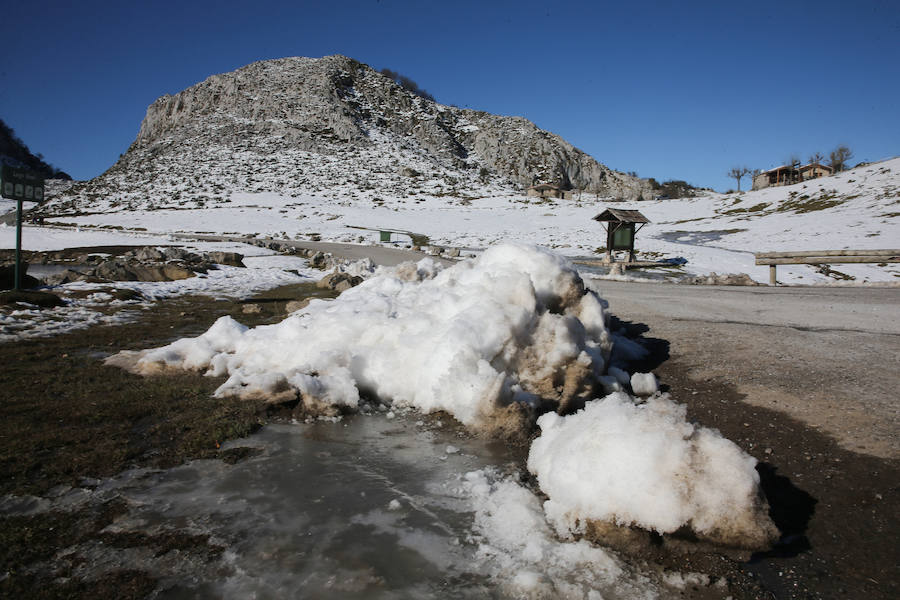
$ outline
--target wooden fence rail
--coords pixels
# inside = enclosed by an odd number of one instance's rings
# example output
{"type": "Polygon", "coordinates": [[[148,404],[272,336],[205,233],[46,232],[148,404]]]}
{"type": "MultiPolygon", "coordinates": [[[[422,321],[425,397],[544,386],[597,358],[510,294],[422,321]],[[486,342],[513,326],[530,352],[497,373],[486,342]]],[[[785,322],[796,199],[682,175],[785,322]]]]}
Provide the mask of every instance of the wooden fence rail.
{"type": "Polygon", "coordinates": [[[812,251],[782,252],[763,252],[755,254],[756,265],[768,265],[770,269],[770,285],[776,285],[776,265],[799,264],[819,265],[855,263],[900,263],[900,249],[884,249],[882,250],[834,250],[812,251]]]}

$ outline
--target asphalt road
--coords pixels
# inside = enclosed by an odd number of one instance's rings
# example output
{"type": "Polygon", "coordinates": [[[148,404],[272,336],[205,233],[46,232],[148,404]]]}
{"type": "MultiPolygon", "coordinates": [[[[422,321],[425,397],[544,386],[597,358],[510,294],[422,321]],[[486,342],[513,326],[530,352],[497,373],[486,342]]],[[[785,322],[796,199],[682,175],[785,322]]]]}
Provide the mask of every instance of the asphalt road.
{"type": "Polygon", "coordinates": [[[691,379],[721,382],[735,387],[745,403],[783,412],[835,438],[846,449],[883,458],[900,458],[900,404],[897,400],[900,383],[900,289],[863,287],[727,287],[629,283],[597,280],[595,288],[609,303],[609,311],[621,320],[648,328],[644,336],[658,340],[667,349],[669,359],[690,372],[691,379]]]}

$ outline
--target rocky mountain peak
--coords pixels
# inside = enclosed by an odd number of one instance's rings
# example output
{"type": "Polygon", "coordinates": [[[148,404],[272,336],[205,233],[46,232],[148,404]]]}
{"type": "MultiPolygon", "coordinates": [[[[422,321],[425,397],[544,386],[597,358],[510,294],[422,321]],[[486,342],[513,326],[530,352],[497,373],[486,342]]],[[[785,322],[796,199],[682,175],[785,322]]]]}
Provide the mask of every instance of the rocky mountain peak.
{"type": "Polygon", "coordinates": [[[159,205],[225,201],[232,192],[273,192],[289,195],[309,193],[328,194],[337,188],[360,195],[424,193],[481,196],[486,186],[520,192],[535,183],[548,183],[619,199],[639,199],[652,193],[649,182],[611,170],[550,132],[542,131],[526,119],[445,106],[415,94],[370,67],[345,56],[335,55],[316,59],[299,57],[260,61],[228,73],[215,75],[177,94],[162,96],[150,105],[135,142],[113,167],[101,176],[72,190],[61,202],[74,208],[102,197],[116,196],[118,204],[112,209],[144,201],[159,205]]]}

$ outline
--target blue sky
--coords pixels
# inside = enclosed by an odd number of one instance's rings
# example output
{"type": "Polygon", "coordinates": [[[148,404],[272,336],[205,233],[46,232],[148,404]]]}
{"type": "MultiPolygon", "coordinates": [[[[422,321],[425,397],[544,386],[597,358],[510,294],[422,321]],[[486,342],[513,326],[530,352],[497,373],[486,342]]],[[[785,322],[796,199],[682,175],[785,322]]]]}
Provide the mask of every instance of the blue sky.
{"type": "Polygon", "coordinates": [[[0,5],[4,34],[0,65],[0,115],[34,151],[78,179],[94,177],[110,167],[136,136],[147,106],[161,95],[175,93],[214,74],[229,71],[260,59],[345,54],[379,69],[387,67],[410,77],[441,102],[500,114],[522,116],[559,135],[612,168],[662,180],[679,179],[722,191],[735,185],[724,173],[738,164],[763,169],[781,164],[793,153],[804,159],[817,150],[826,154],[840,143],[850,145],[856,162],[900,155],[900,4],[897,0],[742,2],[572,2],[488,1],[420,2],[388,0],[312,2],[294,1],[143,2],[4,0],[0,5]]]}

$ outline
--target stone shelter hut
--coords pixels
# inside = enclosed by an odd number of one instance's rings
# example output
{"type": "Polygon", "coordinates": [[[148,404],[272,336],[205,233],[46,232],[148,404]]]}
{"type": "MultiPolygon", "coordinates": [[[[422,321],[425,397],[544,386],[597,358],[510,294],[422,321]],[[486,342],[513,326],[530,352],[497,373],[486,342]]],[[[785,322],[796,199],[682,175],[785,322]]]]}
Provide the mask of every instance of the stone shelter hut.
{"type": "Polygon", "coordinates": [[[807,180],[821,177],[831,175],[833,170],[828,166],[817,163],[811,163],[801,166],[783,165],[767,171],[763,171],[754,177],[752,187],[753,191],[770,187],[775,187],[789,185],[807,180]]]}
{"type": "Polygon", "coordinates": [[[811,163],[800,167],[801,180],[807,180],[832,175],[834,170],[829,166],[818,163],[811,163]]]}
{"type": "Polygon", "coordinates": [[[559,186],[545,183],[532,186],[527,189],[526,195],[532,197],[564,199],[565,193],[559,186]]]}

